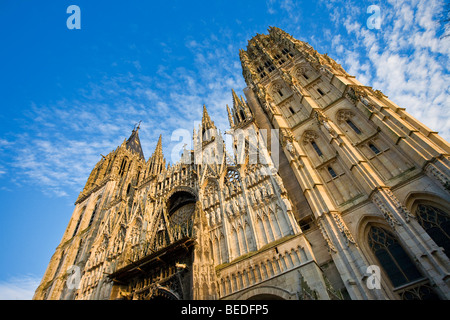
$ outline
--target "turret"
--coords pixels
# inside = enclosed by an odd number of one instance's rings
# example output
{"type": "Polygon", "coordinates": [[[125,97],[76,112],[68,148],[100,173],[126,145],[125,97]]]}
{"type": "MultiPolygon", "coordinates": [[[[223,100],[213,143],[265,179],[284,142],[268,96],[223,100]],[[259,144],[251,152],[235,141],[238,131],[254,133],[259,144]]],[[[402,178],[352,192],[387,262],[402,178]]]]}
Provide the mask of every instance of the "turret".
{"type": "Polygon", "coordinates": [[[162,149],[162,135],[160,135],[154,152],[150,158],[147,163],[147,173],[146,178],[149,176],[155,176],[161,173],[165,168],[165,161],[162,149]]]}
{"type": "Polygon", "coordinates": [[[240,99],[232,88],[233,106],[231,111],[227,104],[228,115],[230,126],[233,130],[234,128],[239,127],[248,122],[252,120],[252,113],[248,105],[244,100],[241,95],[240,99]]]}

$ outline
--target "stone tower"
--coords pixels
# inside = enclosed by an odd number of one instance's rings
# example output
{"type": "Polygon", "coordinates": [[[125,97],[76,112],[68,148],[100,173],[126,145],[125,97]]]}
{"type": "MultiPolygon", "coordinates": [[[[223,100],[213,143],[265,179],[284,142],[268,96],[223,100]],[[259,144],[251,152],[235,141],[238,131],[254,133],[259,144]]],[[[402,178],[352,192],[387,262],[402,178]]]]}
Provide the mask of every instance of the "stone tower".
{"type": "Polygon", "coordinates": [[[152,156],[145,161],[136,127],[128,140],[97,163],[76,202],[72,218],[33,299],[406,299],[449,299],[450,245],[450,145],[379,91],[361,84],[332,59],[277,28],[271,26],[267,35],[256,35],[240,53],[243,73],[247,86],[244,90],[246,100],[231,90],[233,105],[227,107],[233,150],[226,150],[223,137],[204,107],[202,121],[193,136],[193,150],[185,150],[178,164],[166,166],[161,137],[152,156]]]}

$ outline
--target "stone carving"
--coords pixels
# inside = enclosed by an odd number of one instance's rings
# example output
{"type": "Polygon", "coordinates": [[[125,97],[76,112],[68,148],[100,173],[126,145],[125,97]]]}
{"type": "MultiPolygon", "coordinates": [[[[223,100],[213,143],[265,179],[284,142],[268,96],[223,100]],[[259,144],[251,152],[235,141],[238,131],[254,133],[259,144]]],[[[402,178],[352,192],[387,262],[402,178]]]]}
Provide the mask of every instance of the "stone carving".
{"type": "Polygon", "coordinates": [[[347,241],[353,244],[356,244],[355,240],[346,226],[340,214],[336,212],[332,212],[332,215],[340,231],[343,235],[347,241]]]}
{"type": "Polygon", "coordinates": [[[381,195],[375,195],[373,196],[373,200],[376,205],[383,215],[386,220],[394,230],[397,225],[401,225],[401,223],[396,219],[392,213],[387,207],[380,196],[381,195]]]}
{"type": "Polygon", "coordinates": [[[314,141],[319,138],[318,134],[313,131],[307,130],[303,135],[303,144],[306,145],[314,141]]]}

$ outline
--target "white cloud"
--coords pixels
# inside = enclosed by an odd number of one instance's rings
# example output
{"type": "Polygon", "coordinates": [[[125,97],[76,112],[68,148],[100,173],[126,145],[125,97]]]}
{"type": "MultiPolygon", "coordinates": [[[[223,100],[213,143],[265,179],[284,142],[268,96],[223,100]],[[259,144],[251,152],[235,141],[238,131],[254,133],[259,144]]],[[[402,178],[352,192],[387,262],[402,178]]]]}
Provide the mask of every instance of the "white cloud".
{"type": "MultiPolygon", "coordinates": [[[[358,4],[351,3],[346,6],[339,2],[340,8],[347,8],[338,14],[339,20],[332,14],[333,19],[337,25],[341,24],[349,35],[336,37],[330,43],[336,55],[336,60],[342,61],[343,67],[365,85],[369,85],[384,92],[393,101],[401,107],[405,107],[407,111],[433,130],[440,130],[441,137],[450,140],[450,116],[448,107],[450,100],[448,62],[450,54],[450,42],[439,38],[438,33],[439,26],[437,19],[443,7],[443,2],[435,0],[421,0],[411,1],[393,0],[381,7],[382,22],[380,30],[370,29],[358,22],[362,17],[366,19],[369,15],[364,16],[353,10],[358,4]]],[[[328,9],[332,8],[331,4],[327,3],[328,9]]]]}
{"type": "Polygon", "coordinates": [[[0,147],[8,146],[12,144],[13,143],[5,139],[0,139],[0,147]]]}
{"type": "Polygon", "coordinates": [[[275,0],[267,0],[266,2],[268,13],[272,15],[275,14],[276,14],[276,10],[274,8],[274,3],[277,1],[275,0]]]}
{"type": "Polygon", "coordinates": [[[132,73],[107,77],[96,83],[91,83],[80,89],[75,99],[68,98],[43,105],[32,104],[23,122],[27,134],[16,135],[14,142],[0,141],[0,147],[12,142],[16,145],[10,167],[16,170],[14,177],[17,183],[38,184],[44,193],[59,196],[64,196],[72,192],[79,192],[83,187],[91,170],[100,158],[116,148],[130,135],[134,124],[142,120],[140,136],[144,153],[147,159],[153,153],[159,134],[163,134],[163,149],[168,161],[173,162],[170,158],[171,150],[179,141],[169,141],[175,129],[184,129],[192,133],[195,121],[201,121],[203,103],[206,104],[209,113],[218,128],[224,130],[228,128],[228,120],[226,116],[226,104],[232,105],[231,87],[238,91],[246,86],[242,78],[238,54],[238,47],[233,40],[233,34],[225,29],[217,36],[210,36],[203,39],[186,40],[185,45],[191,52],[194,59],[190,67],[160,67],[156,75],[151,77],[132,73]],[[222,46],[225,41],[229,46],[222,46]]]}
{"type": "Polygon", "coordinates": [[[25,275],[18,277],[13,277],[3,281],[0,281],[0,300],[31,300],[33,296],[35,291],[40,283],[40,278],[30,275],[25,275]]]}

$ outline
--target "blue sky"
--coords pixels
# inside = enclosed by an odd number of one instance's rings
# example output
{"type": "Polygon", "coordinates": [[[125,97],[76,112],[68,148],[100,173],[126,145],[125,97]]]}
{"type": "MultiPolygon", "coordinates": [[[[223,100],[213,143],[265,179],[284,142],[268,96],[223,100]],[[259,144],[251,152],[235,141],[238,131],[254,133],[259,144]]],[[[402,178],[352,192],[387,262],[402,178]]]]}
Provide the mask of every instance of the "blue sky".
{"type": "Polygon", "coordinates": [[[445,138],[450,141],[449,90],[450,76],[448,65],[450,50],[450,38],[441,38],[443,27],[438,23],[444,6],[442,1],[429,0],[397,1],[354,1],[324,0],[315,2],[287,0],[245,1],[109,1],[61,0],[57,1],[1,0],[0,5],[0,62],[0,299],[30,299],[70,219],[75,201],[95,163],[128,138],[135,123],[142,120],[140,135],[146,159],[153,153],[159,134],[163,134],[163,149],[169,162],[175,141],[171,141],[172,131],[181,128],[192,132],[195,121],[201,121],[202,104],[206,105],[213,120],[221,130],[227,129],[226,104],[231,105],[231,87],[240,95],[245,87],[238,54],[240,48],[245,48],[248,40],[258,33],[267,33],[268,26],[277,26],[301,40],[309,42],[319,53],[327,53],[364,84],[381,90],[395,102],[445,138]],[[81,8],[81,30],[70,30],[66,27],[67,7],[74,4],[81,8]],[[371,4],[380,7],[381,29],[368,29],[367,20],[372,14],[366,11],[371,4]]]}

